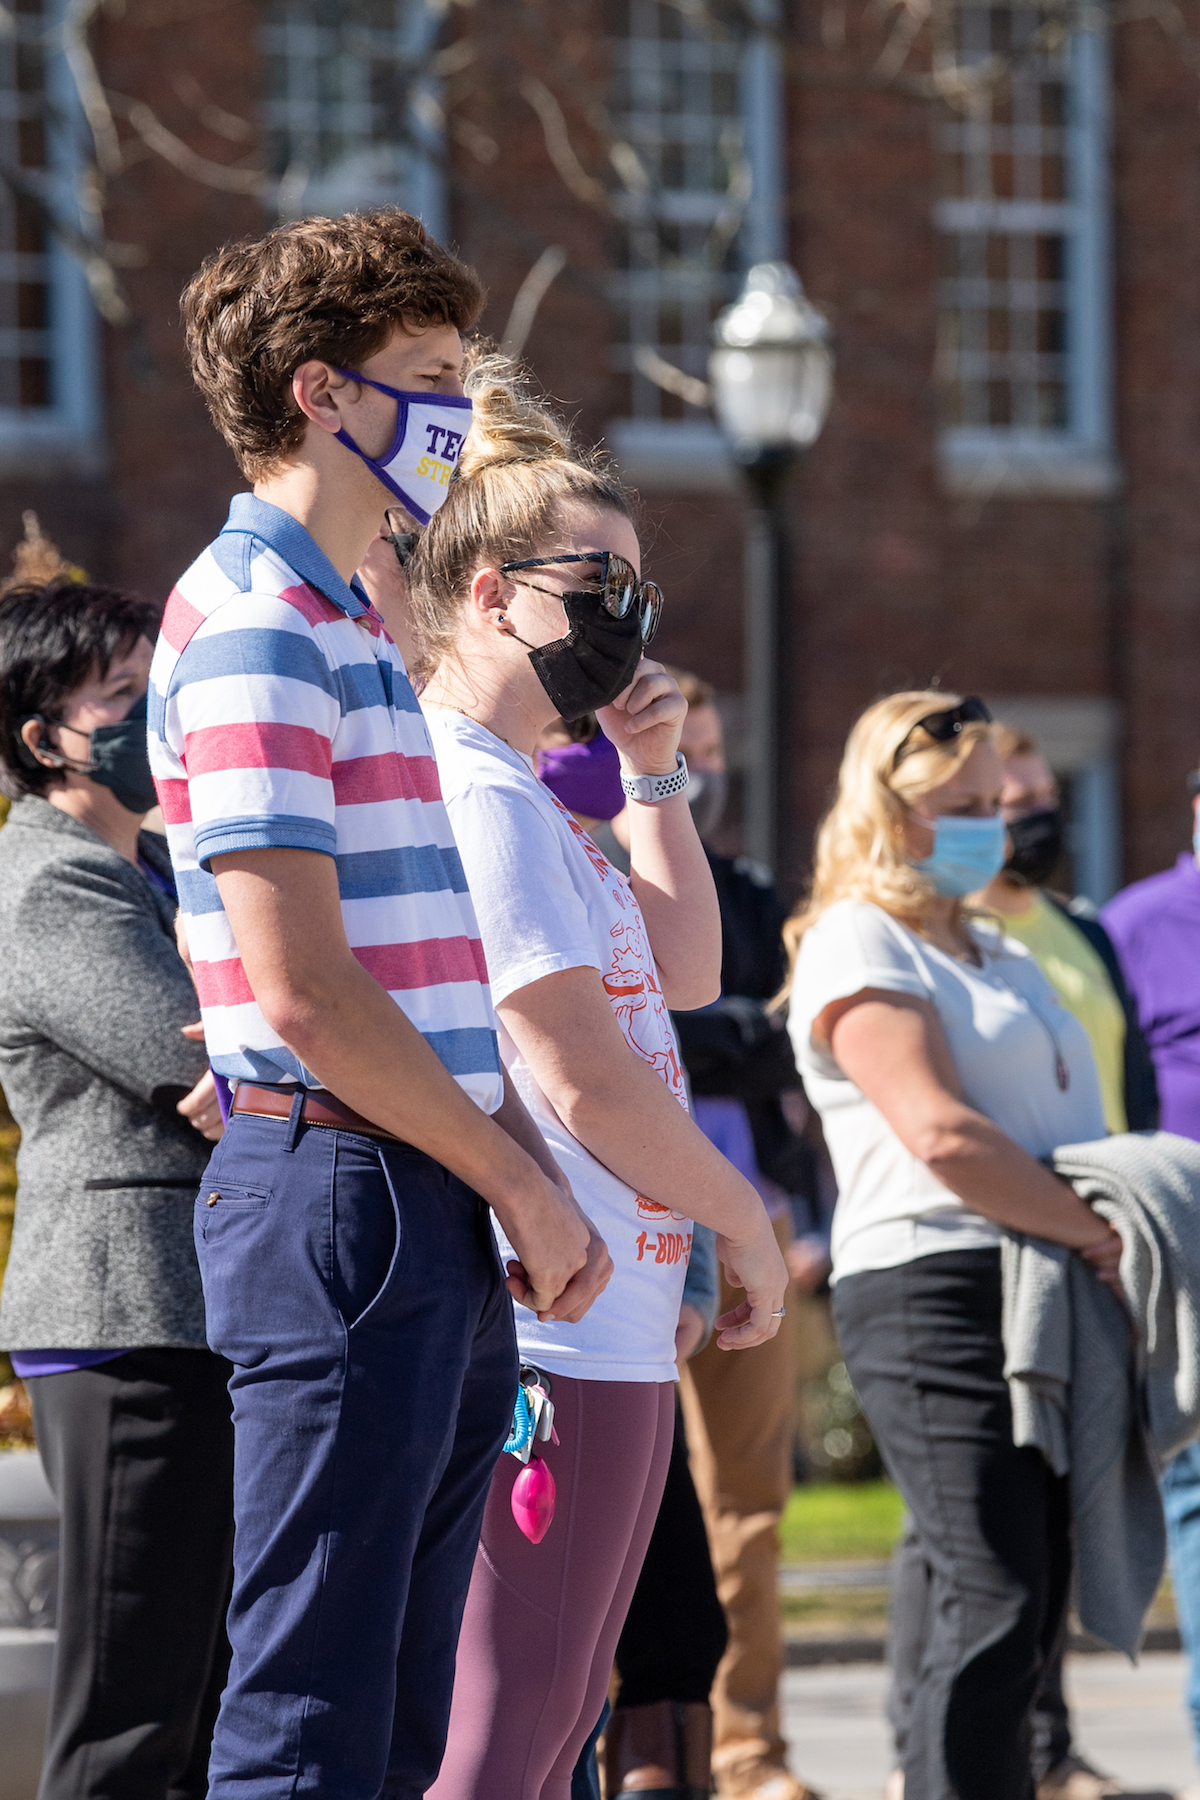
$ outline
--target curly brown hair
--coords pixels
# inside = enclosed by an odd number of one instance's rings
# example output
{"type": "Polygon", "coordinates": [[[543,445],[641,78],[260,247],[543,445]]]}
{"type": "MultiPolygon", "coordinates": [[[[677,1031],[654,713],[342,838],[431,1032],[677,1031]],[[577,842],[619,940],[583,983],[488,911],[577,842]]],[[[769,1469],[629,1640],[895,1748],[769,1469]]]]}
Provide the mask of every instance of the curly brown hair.
{"type": "Polygon", "coordinates": [[[308,218],[276,228],[261,239],[228,244],[208,258],[182,295],[181,305],[193,375],[216,426],[233,451],[243,475],[252,480],[273,471],[302,441],[307,422],[291,394],[292,373],[308,359],[354,368],[385,345],[398,326],[449,325],[462,332],[474,325],[485,295],[476,273],[431,239],[419,219],[395,207],[336,218],[308,218]]]}

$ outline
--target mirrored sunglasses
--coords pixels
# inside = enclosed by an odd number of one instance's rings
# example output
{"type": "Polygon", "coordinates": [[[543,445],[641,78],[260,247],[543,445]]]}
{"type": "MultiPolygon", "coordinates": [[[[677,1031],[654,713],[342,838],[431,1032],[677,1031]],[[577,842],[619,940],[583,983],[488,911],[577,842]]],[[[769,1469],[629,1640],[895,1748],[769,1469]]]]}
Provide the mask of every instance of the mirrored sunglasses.
{"type": "Polygon", "coordinates": [[[563,565],[585,563],[602,565],[599,582],[584,589],[557,591],[533,582],[524,584],[562,601],[570,598],[599,600],[603,609],[616,619],[623,619],[636,609],[643,644],[649,644],[658,628],[663,605],[663,594],[656,583],[640,579],[629,561],[617,553],[606,551],[594,551],[510,562],[500,565],[500,573],[508,575],[527,569],[551,568],[563,565]]]}

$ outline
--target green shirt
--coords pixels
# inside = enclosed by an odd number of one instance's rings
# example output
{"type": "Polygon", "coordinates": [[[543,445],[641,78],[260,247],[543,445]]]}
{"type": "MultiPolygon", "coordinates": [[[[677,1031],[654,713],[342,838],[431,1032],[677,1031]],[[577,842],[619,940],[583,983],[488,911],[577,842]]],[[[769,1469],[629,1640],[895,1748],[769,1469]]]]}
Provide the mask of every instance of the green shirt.
{"type": "Polygon", "coordinates": [[[1087,939],[1055,905],[1038,892],[1032,908],[1021,914],[998,914],[1005,932],[1029,949],[1058,993],[1063,1005],[1078,1019],[1089,1035],[1098,1070],[1108,1131],[1118,1133],[1128,1130],[1124,1099],[1124,1050],[1126,1025],[1124,1013],[1102,961],[1087,939]]]}

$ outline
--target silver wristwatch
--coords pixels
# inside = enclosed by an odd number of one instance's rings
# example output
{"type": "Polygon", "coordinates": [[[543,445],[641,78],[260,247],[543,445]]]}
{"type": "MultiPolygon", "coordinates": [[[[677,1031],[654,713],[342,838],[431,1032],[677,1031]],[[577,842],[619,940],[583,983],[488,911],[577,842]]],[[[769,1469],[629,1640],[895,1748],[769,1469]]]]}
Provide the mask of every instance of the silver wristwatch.
{"type": "Polygon", "coordinates": [[[666,775],[646,775],[630,776],[622,772],[620,778],[622,788],[627,798],[644,803],[655,803],[671,798],[685,791],[689,783],[689,776],[686,762],[682,753],[677,751],[676,768],[666,775]]]}

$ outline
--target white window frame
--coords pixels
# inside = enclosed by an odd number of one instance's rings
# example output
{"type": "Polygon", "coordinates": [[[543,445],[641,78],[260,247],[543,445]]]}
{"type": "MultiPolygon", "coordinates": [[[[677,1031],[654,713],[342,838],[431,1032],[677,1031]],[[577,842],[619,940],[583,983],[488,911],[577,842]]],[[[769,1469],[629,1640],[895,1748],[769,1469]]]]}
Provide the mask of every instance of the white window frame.
{"type": "Polygon", "coordinates": [[[938,443],[939,474],[944,489],[979,499],[998,494],[1099,497],[1115,491],[1120,479],[1114,448],[1111,208],[1110,174],[1111,102],[1110,50],[1107,28],[1093,11],[1086,24],[1074,33],[1068,47],[1067,169],[1068,197],[1062,202],[943,200],[935,209],[935,225],[942,231],[1041,231],[1065,237],[1067,427],[1059,430],[1000,427],[954,427],[941,430],[938,443]]]}
{"type": "Polygon", "coordinates": [[[264,96],[261,109],[265,130],[287,147],[278,204],[281,217],[292,218],[327,212],[336,215],[355,208],[397,204],[419,217],[433,236],[443,241],[448,229],[448,188],[440,156],[444,137],[439,83],[431,78],[419,83],[410,98],[406,129],[416,144],[428,146],[429,152],[379,131],[378,109],[368,94],[371,52],[381,59],[420,63],[442,23],[439,8],[395,0],[395,22],[391,31],[369,28],[346,15],[336,26],[315,24],[311,0],[279,0],[266,10],[259,36],[265,54],[282,62],[287,72],[286,92],[264,96]],[[318,167],[311,148],[317,135],[336,131],[348,146],[333,168],[318,167]],[[321,96],[317,73],[340,63],[341,94],[331,103],[321,96]]]}
{"type": "MultiPolygon", "coordinates": [[[[0,477],[97,472],[104,462],[103,411],[99,323],[83,267],[49,228],[45,257],[49,320],[40,347],[49,365],[50,404],[38,407],[0,406],[0,477]]],[[[65,0],[49,0],[42,13],[47,40],[46,81],[48,102],[46,200],[55,215],[78,230],[81,223],[75,194],[78,171],[78,133],[84,128],[77,95],[57,33],[65,12],[65,0]]],[[[18,252],[0,252],[0,269],[18,273],[18,252]]]]}
{"type": "MultiPolygon", "coordinates": [[[[743,152],[751,173],[751,193],[739,231],[739,264],[742,270],[759,261],[780,260],[786,256],[784,79],[777,29],[777,0],[756,0],[748,8],[763,26],[742,48],[738,83],[743,152]]],[[[704,409],[687,407],[684,418],[622,417],[608,421],[606,439],[626,478],[637,486],[694,490],[733,490],[737,485],[737,474],[721,434],[704,409]]],[[[623,276],[613,279],[611,290],[617,317],[629,317],[631,282],[623,276]]],[[[672,208],[687,209],[687,190],[666,197],[662,216],[670,218],[672,208]]],[[[628,369],[628,347],[620,344],[615,353],[622,372],[628,369]]],[[[632,213],[638,197],[626,196],[621,203],[632,213]]],[[[739,284],[735,277],[727,297],[732,300],[739,284]]],[[[664,347],[663,354],[670,361],[672,352],[664,347]]]]}

